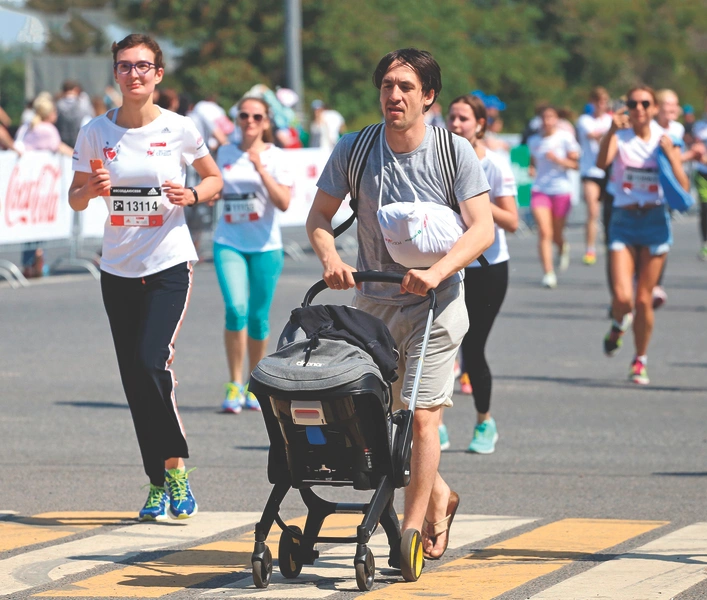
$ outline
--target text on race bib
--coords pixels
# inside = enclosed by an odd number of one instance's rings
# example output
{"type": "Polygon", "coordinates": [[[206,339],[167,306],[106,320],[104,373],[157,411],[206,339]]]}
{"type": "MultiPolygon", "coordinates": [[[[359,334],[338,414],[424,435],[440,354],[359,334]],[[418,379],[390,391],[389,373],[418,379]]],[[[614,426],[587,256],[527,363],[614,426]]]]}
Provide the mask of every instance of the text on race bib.
{"type": "Polygon", "coordinates": [[[163,225],[165,212],[167,208],[163,203],[161,189],[157,187],[111,187],[109,204],[110,222],[111,226],[128,227],[158,227],[163,225]]]}
{"type": "Polygon", "coordinates": [[[649,169],[640,169],[631,167],[627,167],[624,172],[622,186],[625,191],[635,191],[642,192],[657,193],[659,189],[659,176],[657,170],[649,169]]]}
{"type": "Polygon", "coordinates": [[[261,218],[264,213],[265,207],[264,203],[251,192],[252,193],[234,194],[228,194],[224,195],[224,222],[231,224],[255,221],[261,218]]]}

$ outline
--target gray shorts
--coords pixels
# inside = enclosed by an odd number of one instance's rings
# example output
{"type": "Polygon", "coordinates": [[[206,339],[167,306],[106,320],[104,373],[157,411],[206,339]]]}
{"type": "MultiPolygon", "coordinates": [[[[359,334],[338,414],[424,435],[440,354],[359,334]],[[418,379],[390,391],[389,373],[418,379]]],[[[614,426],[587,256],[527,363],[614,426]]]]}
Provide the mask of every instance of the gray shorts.
{"type": "MultiPolygon", "coordinates": [[[[461,342],[468,329],[468,315],[464,299],[464,283],[460,282],[443,289],[437,296],[438,305],[425,358],[416,407],[425,409],[453,405],[452,398],[454,382],[454,362],[461,342]]],[[[400,355],[398,366],[399,378],[393,385],[394,411],[409,404],[429,310],[429,300],[421,298],[419,303],[405,306],[382,304],[356,294],[353,302],[354,306],[381,319],[387,326],[396,342],[400,355]]]]}

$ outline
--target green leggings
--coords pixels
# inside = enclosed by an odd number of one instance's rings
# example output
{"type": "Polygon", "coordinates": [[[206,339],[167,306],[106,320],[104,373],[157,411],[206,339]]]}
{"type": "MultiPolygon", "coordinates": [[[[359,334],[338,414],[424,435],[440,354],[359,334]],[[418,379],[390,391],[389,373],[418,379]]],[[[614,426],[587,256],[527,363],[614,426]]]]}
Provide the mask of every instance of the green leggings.
{"type": "Polygon", "coordinates": [[[258,340],[265,340],[269,334],[269,314],[277,283],[284,264],[284,251],[280,249],[265,252],[245,253],[228,246],[214,243],[214,260],[215,268],[225,304],[225,328],[229,331],[241,331],[247,324],[249,337],[258,340]]]}

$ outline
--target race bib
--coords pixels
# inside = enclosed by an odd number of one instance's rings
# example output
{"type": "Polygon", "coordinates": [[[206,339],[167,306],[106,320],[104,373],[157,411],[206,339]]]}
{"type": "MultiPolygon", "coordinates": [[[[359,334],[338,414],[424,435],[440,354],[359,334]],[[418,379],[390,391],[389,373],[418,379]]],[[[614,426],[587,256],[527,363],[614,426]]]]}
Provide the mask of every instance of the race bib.
{"type": "Polygon", "coordinates": [[[228,194],[224,195],[224,219],[226,223],[232,224],[255,221],[261,218],[265,210],[265,204],[257,197],[254,192],[241,194],[228,194]]]}
{"type": "Polygon", "coordinates": [[[626,167],[623,178],[622,186],[625,191],[633,191],[647,193],[657,193],[659,190],[659,175],[657,170],[649,169],[642,169],[630,167],[626,167]]]}
{"type": "Polygon", "coordinates": [[[110,222],[111,226],[130,227],[157,227],[162,226],[167,208],[162,201],[161,187],[111,187],[109,203],[110,222]]]}

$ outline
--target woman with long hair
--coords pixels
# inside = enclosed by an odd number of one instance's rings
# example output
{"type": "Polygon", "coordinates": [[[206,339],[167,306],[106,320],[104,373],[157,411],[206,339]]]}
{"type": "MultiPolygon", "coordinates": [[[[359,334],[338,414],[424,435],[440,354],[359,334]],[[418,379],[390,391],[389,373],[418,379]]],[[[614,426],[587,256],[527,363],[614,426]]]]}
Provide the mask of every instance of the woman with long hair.
{"type": "MultiPolygon", "coordinates": [[[[516,183],[509,164],[502,157],[486,148],[483,142],[487,123],[487,114],[483,101],[476,96],[466,95],[454,99],[449,106],[447,120],[448,128],[454,133],[467,139],[474,148],[489,183],[492,214],[495,226],[495,238],[493,244],[483,253],[490,265],[483,269],[477,260],[465,269],[465,299],[470,325],[461,345],[464,370],[468,375],[477,412],[477,421],[468,451],[487,455],[494,452],[498,434],[496,424],[490,412],[492,378],[485,354],[485,346],[493,324],[505,297],[508,285],[509,255],[505,232],[513,232],[518,228],[517,193],[516,183]]],[[[444,449],[450,446],[446,426],[442,424],[440,428],[440,442],[444,449]]]]}
{"type": "Polygon", "coordinates": [[[566,220],[571,208],[571,196],[572,184],[568,175],[569,170],[578,169],[579,146],[573,135],[566,130],[559,127],[559,117],[558,110],[551,106],[545,106],[541,113],[542,127],[539,133],[529,138],[528,144],[531,155],[531,163],[535,171],[535,179],[531,191],[531,208],[538,230],[538,250],[544,274],[541,282],[542,286],[552,289],[558,285],[552,259],[552,243],[556,245],[559,256],[559,268],[562,272],[568,268],[570,259],[570,248],[564,237],[564,231],[566,220]]]}
{"type": "Polygon", "coordinates": [[[228,144],[219,148],[216,161],[224,179],[224,211],[214,234],[214,262],[226,309],[224,339],[229,376],[222,408],[223,412],[239,414],[243,407],[259,411],[259,405],[254,395],[248,392],[243,371],[246,351],[251,369],[265,356],[269,335],[269,313],[277,282],[284,264],[284,255],[278,215],[289,207],[293,180],[284,151],[273,145],[272,123],[268,104],[259,97],[244,97],[237,106],[237,119],[242,135],[240,145],[228,144]]]}
{"type": "Polygon", "coordinates": [[[663,128],[653,120],[658,110],[655,92],[649,86],[637,86],[627,93],[626,110],[615,114],[610,129],[602,140],[596,165],[604,170],[611,164],[612,170],[607,190],[613,197],[613,206],[609,228],[609,249],[613,292],[611,329],[604,338],[604,351],[607,356],[614,356],[622,347],[622,336],[633,323],[635,354],[629,372],[629,379],[636,384],[648,384],[647,366],[647,351],[654,324],[653,289],[657,283],[672,241],[670,219],[659,181],[658,156],[660,148],[664,152],[677,180],[685,190],[689,190],[689,181],[683,169],[680,152],[663,128]]]}
{"type": "Polygon", "coordinates": [[[94,119],[80,130],[73,159],[74,177],[68,197],[73,210],[85,211],[91,199],[104,196],[110,214],[105,226],[101,264],[101,289],[116,351],[122,382],[133,419],[145,470],[151,484],[147,500],[139,515],[140,520],[184,519],[196,514],[198,507],[191,490],[184,461],[189,456],[184,427],[177,408],[175,392],[176,381],[172,368],[176,339],[186,313],[192,287],[193,267],[197,257],[185,220],[184,211],[215,196],[222,188],[221,174],[191,120],[154,105],[153,92],[165,73],[161,48],[149,35],[131,34],[112,46],[115,79],[122,95],[122,105],[94,119]],[[196,187],[185,187],[186,167],[191,163],[202,178],[196,187]]]}

